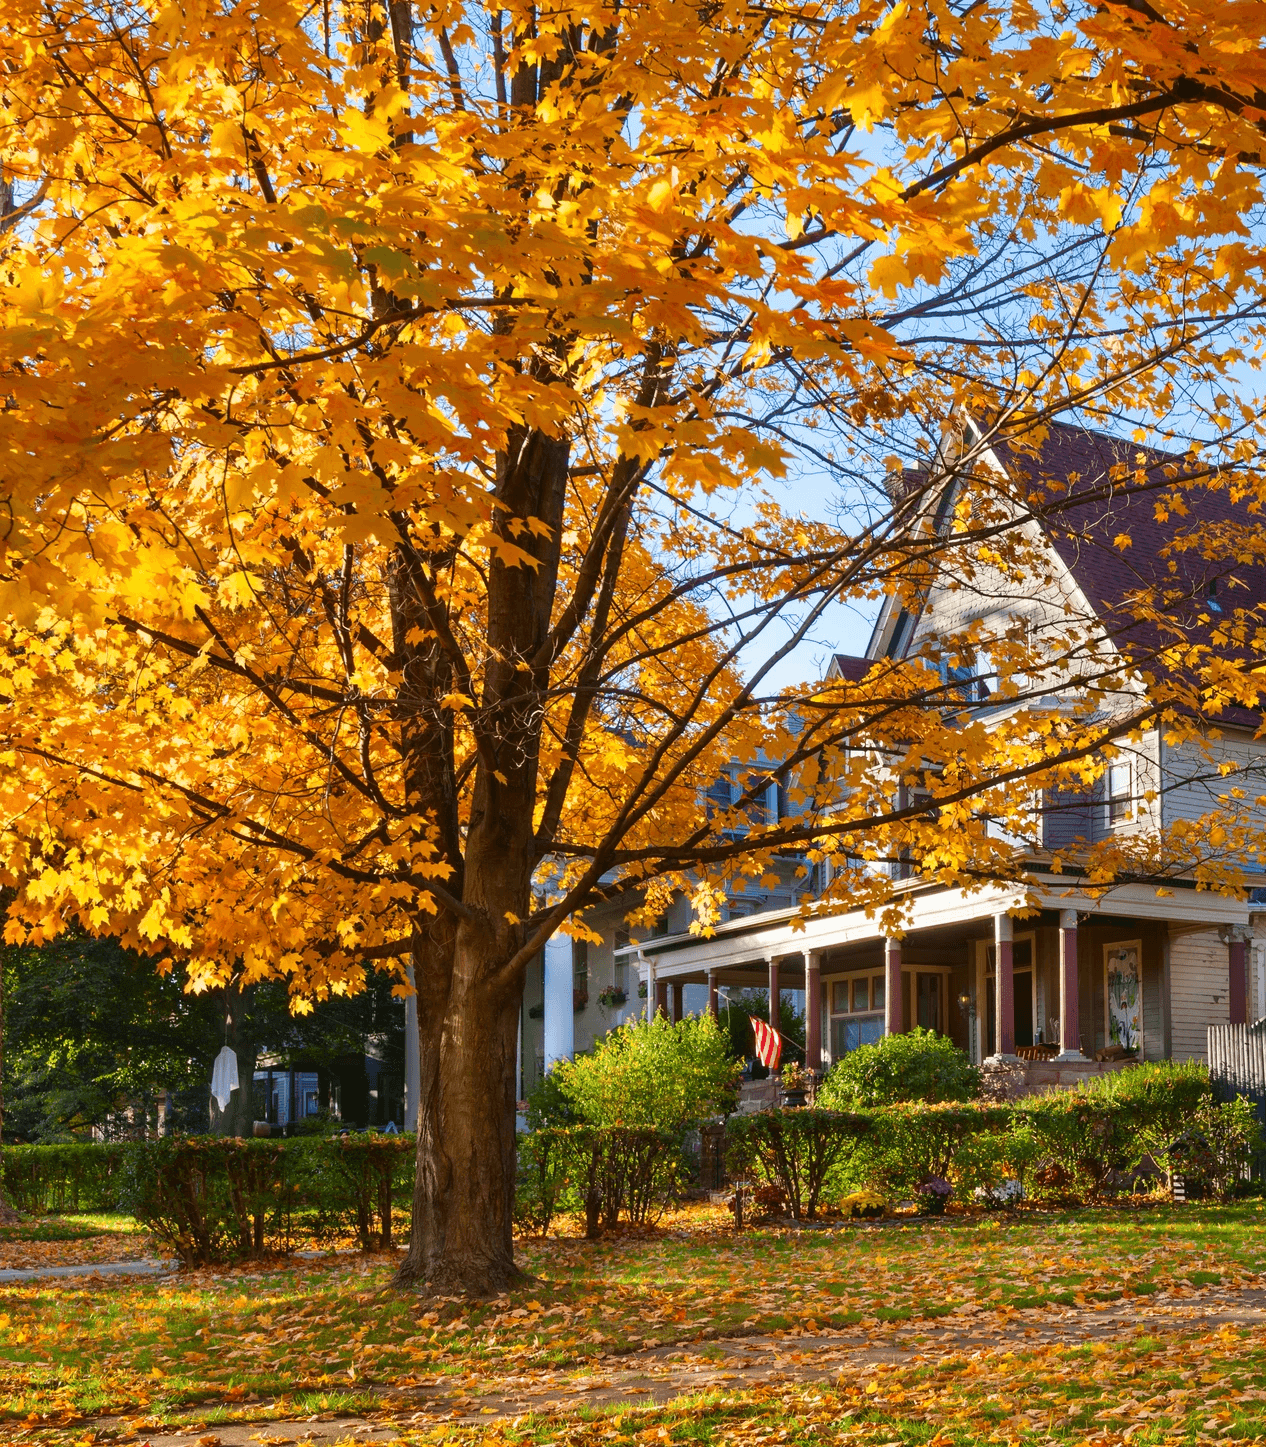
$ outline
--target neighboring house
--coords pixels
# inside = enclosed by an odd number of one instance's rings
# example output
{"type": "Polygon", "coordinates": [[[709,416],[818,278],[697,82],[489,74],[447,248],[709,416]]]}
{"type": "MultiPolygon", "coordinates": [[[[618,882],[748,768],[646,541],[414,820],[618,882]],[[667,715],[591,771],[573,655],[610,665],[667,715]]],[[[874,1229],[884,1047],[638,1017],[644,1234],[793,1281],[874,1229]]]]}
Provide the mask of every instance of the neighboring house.
{"type": "MultiPolygon", "coordinates": [[[[1260,719],[1241,710],[1218,718],[1217,755],[1237,771],[1237,779],[1209,784],[1194,749],[1170,747],[1156,729],[1125,749],[1093,791],[1044,798],[1031,850],[1040,887],[1040,914],[1014,921],[1023,891],[1001,885],[970,894],[911,877],[895,883],[909,898],[911,924],[901,941],[885,939],[877,921],[847,910],[813,918],[796,930],[790,871],[786,899],[762,898],[753,913],[735,909],[707,940],[688,933],[689,905],[679,899],[655,938],[627,947],[619,902],[585,915],[605,942],[582,949],[558,935],[530,980],[524,1008],[524,1087],[529,1089],[544,1063],[588,1046],[622,1018],[644,1006],[636,987],[647,980],[669,1014],[707,1007],[721,988],[760,987],[806,991],[808,1063],[826,1065],[860,1044],[918,1025],[949,1035],[977,1061],[1021,1051],[1034,1084],[1072,1080],[1112,1067],[1123,1046],[1145,1060],[1204,1058],[1208,1025],[1266,1016],[1266,889],[1253,889],[1246,903],[1197,889],[1191,880],[1121,884],[1099,900],[1041,867],[1042,857],[1127,831],[1143,831],[1207,813],[1221,790],[1238,781],[1252,797],[1266,792],[1266,743],[1255,738],[1260,719]],[[627,1004],[611,1012],[597,1005],[597,991],[610,981],[627,992],[627,1004]]],[[[831,672],[856,680],[878,659],[904,657],[972,625],[1042,629],[1077,615],[1101,623],[1121,650],[1151,642],[1129,612],[1129,592],[1170,577],[1161,554],[1174,525],[1157,519],[1151,497],[1119,483],[1060,522],[1026,523],[1044,574],[1022,586],[979,576],[970,587],[933,585],[917,610],[890,598],[879,615],[865,658],[838,656],[831,672]]],[[[995,449],[986,463],[1031,482],[1108,479],[1140,449],[1075,427],[1055,425],[1036,458],[995,449]]],[[[1245,565],[1219,572],[1194,554],[1186,561],[1188,597],[1211,619],[1227,607],[1266,602],[1266,567],[1245,565]]],[[[965,700],[988,716],[996,689],[986,648],[973,669],[946,670],[965,700]]],[[[1233,521],[1230,501],[1216,492],[1208,494],[1209,515],[1233,521]]],[[[938,519],[950,513],[946,495],[937,506],[938,519]]]]}
{"type": "Polygon", "coordinates": [[[254,1119],[289,1135],[306,1120],[335,1120],[353,1128],[404,1126],[405,1082],[401,1071],[387,1066],[385,1042],[370,1039],[366,1053],[349,1052],[330,1061],[305,1060],[264,1054],[257,1062],[253,1083],[254,1119]]]}

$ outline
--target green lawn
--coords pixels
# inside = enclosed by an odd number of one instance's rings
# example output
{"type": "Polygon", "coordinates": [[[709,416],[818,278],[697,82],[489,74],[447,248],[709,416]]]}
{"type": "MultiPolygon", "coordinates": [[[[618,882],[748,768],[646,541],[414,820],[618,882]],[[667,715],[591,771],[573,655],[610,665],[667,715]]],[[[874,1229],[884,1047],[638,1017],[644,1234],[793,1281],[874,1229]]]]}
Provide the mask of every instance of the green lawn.
{"type": "Polygon", "coordinates": [[[869,1370],[857,1380],[831,1387],[790,1385],[682,1397],[662,1409],[592,1413],[570,1423],[527,1419],[498,1431],[449,1429],[426,1440],[568,1444],[577,1447],[640,1442],[698,1444],[856,1444],[861,1447],[974,1447],[985,1442],[1066,1447],[1127,1442],[1139,1447],[1249,1440],[1261,1443],[1266,1424],[1266,1342],[1243,1329],[1207,1335],[1182,1334],[1160,1342],[1142,1335],[1124,1344],[1050,1348],[979,1359],[960,1358],[932,1365],[869,1370]]]}
{"type": "MultiPolygon", "coordinates": [[[[647,1345],[798,1326],[812,1328],[936,1316],[970,1301],[995,1309],[1111,1298],[1215,1281],[1232,1286],[1266,1280],[1266,1216],[1259,1201],[1227,1207],[1164,1207],[851,1226],[831,1231],[726,1230],[718,1212],[683,1213],[654,1238],[626,1236],[594,1244],[571,1238],[522,1242],[521,1258],[537,1280],[503,1300],[468,1308],[454,1302],[436,1306],[390,1289],[390,1261],[350,1257],[147,1281],[31,1284],[0,1289],[0,1414],[55,1424],[98,1413],[128,1413],[158,1423],[190,1415],[205,1421],[247,1409],[252,1399],[290,1398],[283,1415],[368,1406],[370,1389],[449,1377],[475,1394],[505,1369],[557,1369],[647,1345]]],[[[698,1406],[700,1431],[714,1409],[698,1406]]]]}

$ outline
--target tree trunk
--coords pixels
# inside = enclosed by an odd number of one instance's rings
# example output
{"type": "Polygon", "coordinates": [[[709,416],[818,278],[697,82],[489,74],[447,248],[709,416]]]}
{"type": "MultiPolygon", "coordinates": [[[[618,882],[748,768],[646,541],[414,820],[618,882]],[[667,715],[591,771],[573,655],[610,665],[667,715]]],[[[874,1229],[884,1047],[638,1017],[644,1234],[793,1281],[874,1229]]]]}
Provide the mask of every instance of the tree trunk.
{"type": "MultiPolygon", "coordinates": [[[[0,1141],[2,1141],[4,1106],[3,1079],[4,1051],[4,1009],[5,1003],[3,969],[3,960],[0,956],[0,1141]]],[[[8,1200],[3,1181],[3,1165],[0,1161],[0,1225],[13,1225],[19,1223],[21,1218],[8,1200]]]]}
{"type": "Polygon", "coordinates": [[[253,1078],[258,1051],[247,1017],[250,990],[231,985],[225,988],[226,1042],[236,1053],[238,1070],[238,1088],[231,1094],[228,1105],[222,1112],[213,1096],[209,1101],[209,1134],[220,1136],[252,1137],[254,1121],[253,1098],[253,1078]]]}
{"type": "Polygon", "coordinates": [[[519,1005],[522,983],[500,977],[477,928],[464,926],[458,933],[451,994],[440,1033],[422,1027],[423,1081],[418,1129],[412,1233],[409,1250],[397,1276],[401,1285],[422,1285],[437,1295],[495,1296],[524,1278],[513,1259],[513,1204],[516,1154],[514,1093],[519,1005]]]}

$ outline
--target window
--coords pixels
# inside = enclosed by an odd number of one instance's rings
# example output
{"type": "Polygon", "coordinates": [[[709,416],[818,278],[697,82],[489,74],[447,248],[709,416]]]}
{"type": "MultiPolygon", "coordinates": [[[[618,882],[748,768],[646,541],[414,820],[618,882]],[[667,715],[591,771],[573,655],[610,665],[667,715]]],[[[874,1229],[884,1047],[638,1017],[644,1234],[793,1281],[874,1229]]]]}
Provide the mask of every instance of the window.
{"type": "Polygon", "coordinates": [[[1129,760],[1116,760],[1110,763],[1107,774],[1107,821],[1110,826],[1128,822],[1133,818],[1133,793],[1131,764],[1129,760]]]}
{"type": "Polygon", "coordinates": [[[997,689],[998,683],[997,672],[989,655],[985,650],[977,650],[973,663],[951,664],[947,661],[942,666],[942,674],[949,697],[965,703],[986,703],[997,689]]]}
{"type": "Polygon", "coordinates": [[[572,940],[572,947],[573,979],[574,989],[581,991],[587,990],[588,980],[588,941],[572,940]]]}
{"type": "Polygon", "coordinates": [[[878,1041],[884,1035],[884,975],[866,973],[835,980],[831,984],[831,1048],[834,1060],[862,1045],[878,1041]]]}
{"type": "Polygon", "coordinates": [[[726,773],[710,785],[706,792],[707,808],[707,815],[709,819],[730,809],[733,799],[731,777],[726,773]]]}

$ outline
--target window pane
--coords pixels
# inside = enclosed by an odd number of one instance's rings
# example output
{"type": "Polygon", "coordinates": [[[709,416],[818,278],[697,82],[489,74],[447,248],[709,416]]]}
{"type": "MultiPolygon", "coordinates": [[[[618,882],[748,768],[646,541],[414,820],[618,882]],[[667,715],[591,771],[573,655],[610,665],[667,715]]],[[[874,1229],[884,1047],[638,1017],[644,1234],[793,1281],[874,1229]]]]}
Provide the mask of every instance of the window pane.
{"type": "Polygon", "coordinates": [[[832,987],[832,1013],[839,1014],[847,1012],[849,1006],[848,981],[834,981],[832,987]]]}
{"type": "Polygon", "coordinates": [[[852,983],[852,1011],[857,1012],[864,1012],[869,1009],[868,988],[869,982],[867,978],[863,977],[854,979],[852,983]]]}
{"type": "Polygon", "coordinates": [[[874,1044],[884,1036],[884,1023],[881,1017],[873,1016],[859,1022],[861,1044],[874,1044]]]}
{"type": "Polygon", "coordinates": [[[885,1006],[885,977],[882,975],[872,976],[872,1007],[876,1010],[882,1010],[885,1006]]]}

